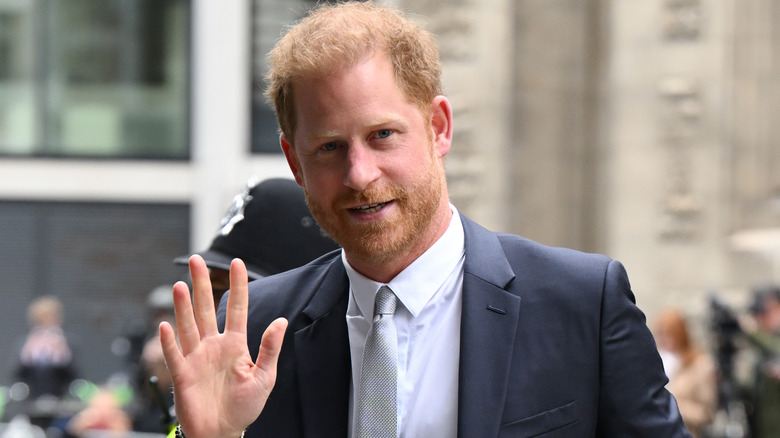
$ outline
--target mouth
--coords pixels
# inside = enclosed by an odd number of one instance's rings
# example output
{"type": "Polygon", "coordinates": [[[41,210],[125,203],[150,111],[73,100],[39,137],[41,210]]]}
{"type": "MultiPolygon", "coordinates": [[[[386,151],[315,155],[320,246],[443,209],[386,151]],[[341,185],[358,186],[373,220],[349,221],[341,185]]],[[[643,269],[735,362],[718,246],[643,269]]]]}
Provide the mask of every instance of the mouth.
{"type": "Polygon", "coordinates": [[[384,202],[382,203],[378,203],[368,204],[356,207],[350,208],[350,212],[351,211],[362,214],[368,214],[377,212],[381,210],[385,206],[390,202],[384,202]]]}

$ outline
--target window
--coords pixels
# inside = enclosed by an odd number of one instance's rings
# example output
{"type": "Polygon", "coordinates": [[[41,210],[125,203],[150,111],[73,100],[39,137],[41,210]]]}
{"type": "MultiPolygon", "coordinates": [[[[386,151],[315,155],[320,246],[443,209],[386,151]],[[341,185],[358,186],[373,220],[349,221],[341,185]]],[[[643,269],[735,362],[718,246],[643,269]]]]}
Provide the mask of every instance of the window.
{"type": "Polygon", "coordinates": [[[252,131],[252,153],[281,153],[276,117],[272,106],[267,103],[264,95],[265,89],[264,78],[267,72],[266,56],[283,33],[286,27],[303,17],[309,9],[317,4],[317,0],[253,0],[253,23],[252,27],[253,41],[253,75],[251,109],[252,131]]]}
{"type": "Polygon", "coordinates": [[[0,0],[0,154],[8,156],[103,157],[120,158],[187,158],[188,88],[190,2],[183,0],[72,0],[66,1],[0,0]]]}

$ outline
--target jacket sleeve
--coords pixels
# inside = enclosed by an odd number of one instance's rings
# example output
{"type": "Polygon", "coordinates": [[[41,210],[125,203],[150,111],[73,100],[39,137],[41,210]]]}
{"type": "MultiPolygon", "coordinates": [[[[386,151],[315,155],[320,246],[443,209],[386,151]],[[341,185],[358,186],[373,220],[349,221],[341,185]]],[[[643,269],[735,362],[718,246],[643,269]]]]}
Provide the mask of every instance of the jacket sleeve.
{"type": "Polygon", "coordinates": [[[601,362],[599,408],[597,437],[674,438],[691,436],[682,420],[676,401],[665,387],[667,381],[659,354],[643,313],[636,305],[625,270],[618,261],[610,261],[605,276],[601,307],[600,358],[601,362]]]}

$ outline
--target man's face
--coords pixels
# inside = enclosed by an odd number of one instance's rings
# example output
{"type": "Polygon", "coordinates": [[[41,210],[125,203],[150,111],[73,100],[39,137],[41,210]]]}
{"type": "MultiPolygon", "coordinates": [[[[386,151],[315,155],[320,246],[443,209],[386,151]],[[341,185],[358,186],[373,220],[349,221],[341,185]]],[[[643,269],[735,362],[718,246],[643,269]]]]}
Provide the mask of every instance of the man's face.
{"type": "Polygon", "coordinates": [[[765,299],[765,309],[759,320],[766,330],[772,333],[780,333],[780,301],[773,297],[769,297],[765,299]]]}
{"type": "Polygon", "coordinates": [[[293,146],[283,138],[282,144],[297,181],[303,185],[310,209],[324,230],[343,246],[348,256],[372,263],[384,262],[428,246],[440,235],[441,218],[449,212],[444,181],[443,158],[449,148],[451,117],[449,103],[442,97],[432,103],[432,118],[424,118],[418,107],[407,101],[396,84],[391,65],[386,56],[375,56],[353,67],[318,80],[304,80],[294,83],[294,93],[297,121],[293,146]],[[445,134],[437,133],[437,126],[446,125],[445,134]]]}

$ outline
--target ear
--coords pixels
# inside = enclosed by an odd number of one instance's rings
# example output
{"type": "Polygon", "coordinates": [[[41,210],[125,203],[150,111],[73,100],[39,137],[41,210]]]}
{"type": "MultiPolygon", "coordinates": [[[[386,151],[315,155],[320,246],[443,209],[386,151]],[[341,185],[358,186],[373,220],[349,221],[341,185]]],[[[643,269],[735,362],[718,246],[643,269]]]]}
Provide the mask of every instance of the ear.
{"type": "Polygon", "coordinates": [[[431,105],[431,127],[433,135],[433,145],[438,157],[442,158],[447,155],[451,147],[453,127],[453,117],[451,104],[445,96],[439,95],[434,98],[431,105]]]}
{"type": "Polygon", "coordinates": [[[281,134],[280,139],[280,144],[293,175],[297,184],[303,186],[303,180],[300,168],[300,163],[295,154],[295,151],[291,143],[286,138],[284,134],[281,134]]]}

